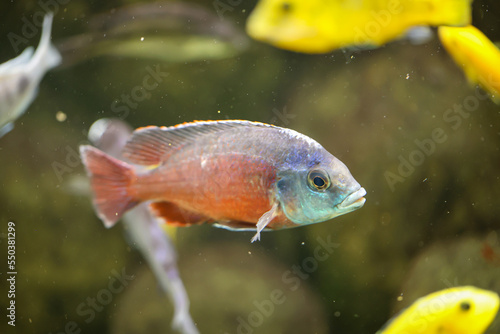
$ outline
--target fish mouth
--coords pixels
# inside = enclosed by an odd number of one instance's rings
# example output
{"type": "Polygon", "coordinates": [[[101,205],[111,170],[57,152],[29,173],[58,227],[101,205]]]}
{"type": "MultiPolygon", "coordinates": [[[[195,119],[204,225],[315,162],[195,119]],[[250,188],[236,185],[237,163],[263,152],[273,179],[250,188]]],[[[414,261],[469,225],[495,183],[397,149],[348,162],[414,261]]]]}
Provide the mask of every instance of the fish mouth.
{"type": "Polygon", "coordinates": [[[364,197],[366,194],[366,190],[362,187],[348,196],[339,204],[338,203],[338,208],[343,209],[355,210],[363,206],[366,200],[364,197]]]}

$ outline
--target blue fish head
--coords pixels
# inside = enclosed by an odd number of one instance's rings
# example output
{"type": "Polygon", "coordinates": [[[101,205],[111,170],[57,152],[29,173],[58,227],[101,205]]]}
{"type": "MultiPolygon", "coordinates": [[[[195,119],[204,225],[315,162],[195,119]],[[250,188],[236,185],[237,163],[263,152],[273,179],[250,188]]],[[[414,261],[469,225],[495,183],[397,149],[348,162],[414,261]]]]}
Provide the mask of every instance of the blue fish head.
{"type": "Polygon", "coordinates": [[[346,166],[340,160],[329,154],[327,158],[321,159],[303,159],[310,162],[306,164],[300,163],[298,168],[290,168],[294,164],[289,164],[277,173],[276,192],[282,210],[289,219],[296,224],[303,225],[322,222],[353,211],[360,208],[364,205],[366,192],[353,177],[346,166]]]}

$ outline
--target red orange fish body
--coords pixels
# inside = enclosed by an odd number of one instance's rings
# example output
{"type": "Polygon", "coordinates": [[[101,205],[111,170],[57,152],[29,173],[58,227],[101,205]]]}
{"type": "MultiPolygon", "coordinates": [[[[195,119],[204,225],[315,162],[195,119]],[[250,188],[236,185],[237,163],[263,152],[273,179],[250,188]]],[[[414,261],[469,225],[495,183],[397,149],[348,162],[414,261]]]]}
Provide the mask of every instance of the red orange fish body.
{"type": "Polygon", "coordinates": [[[134,164],[151,167],[143,172],[139,172],[131,165],[113,158],[90,146],[81,146],[81,154],[89,175],[94,193],[94,203],[99,216],[107,226],[112,226],[126,211],[140,202],[151,201],[153,212],[170,224],[187,225],[210,221],[231,229],[276,229],[320,222],[354,210],[363,205],[365,192],[352,177],[345,165],[329,153],[315,141],[294,131],[261,123],[245,121],[208,121],[188,123],[173,127],[147,127],[136,130],[124,149],[123,156],[134,164]]]}

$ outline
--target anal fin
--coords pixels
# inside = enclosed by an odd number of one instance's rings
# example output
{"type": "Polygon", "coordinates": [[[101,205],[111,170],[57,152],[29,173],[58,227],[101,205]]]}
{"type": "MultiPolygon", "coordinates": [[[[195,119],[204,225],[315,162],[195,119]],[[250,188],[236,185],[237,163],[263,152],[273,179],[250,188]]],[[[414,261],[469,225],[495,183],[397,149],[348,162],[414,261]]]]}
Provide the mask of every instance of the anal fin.
{"type": "Polygon", "coordinates": [[[209,219],[203,215],[192,212],[181,208],[177,205],[172,202],[154,202],[150,204],[150,208],[152,212],[155,216],[164,220],[168,225],[175,226],[188,226],[196,224],[201,224],[208,221],[209,219]]]}

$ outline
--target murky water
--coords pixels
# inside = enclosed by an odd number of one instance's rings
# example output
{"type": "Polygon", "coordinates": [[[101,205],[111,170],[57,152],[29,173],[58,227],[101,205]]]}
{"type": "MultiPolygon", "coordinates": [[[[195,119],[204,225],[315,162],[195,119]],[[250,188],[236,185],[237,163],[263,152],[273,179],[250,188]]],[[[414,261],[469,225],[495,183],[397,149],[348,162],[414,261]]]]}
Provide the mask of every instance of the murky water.
{"type": "MultiPolygon", "coordinates": [[[[197,3],[216,20],[198,28],[184,20],[171,27],[141,25],[128,32],[101,40],[94,36],[93,48],[87,46],[65,53],[76,60],[48,73],[40,85],[38,97],[9,133],[0,139],[0,206],[1,246],[0,305],[3,311],[15,300],[15,327],[9,326],[5,315],[0,323],[1,333],[169,333],[174,309],[138,251],[128,243],[122,223],[106,230],[92,209],[85,173],[78,154],[79,145],[88,144],[87,131],[93,122],[104,117],[120,118],[135,128],[149,125],[168,126],[193,120],[246,119],[287,127],[308,135],[345,163],[367,191],[367,202],[360,210],[324,223],[262,234],[262,242],[250,243],[253,232],[231,232],[205,225],[178,229],[175,244],[180,272],[191,304],[191,315],[201,333],[374,333],[396,312],[429,292],[457,285],[473,285],[500,293],[500,204],[500,119],[499,108],[480,90],[470,85],[436,38],[418,47],[402,40],[379,49],[352,53],[338,51],[325,55],[304,55],[281,50],[245,38],[244,22],[256,2],[224,1],[197,3]],[[14,222],[16,251],[15,298],[8,297],[8,222],[14,222]],[[217,22],[230,32],[201,33],[217,22]],[[140,48],[141,37],[156,42],[140,48]]],[[[16,57],[26,46],[38,44],[44,5],[57,9],[52,32],[54,45],[91,30],[90,18],[99,13],[108,13],[133,1],[22,1],[0,5],[0,63],[16,57]]],[[[500,40],[500,7],[495,1],[474,2],[474,24],[494,41],[500,40]]],[[[500,325],[498,318],[486,333],[498,333],[500,325]]],[[[108,16],[97,17],[105,25],[108,16]]]]}

